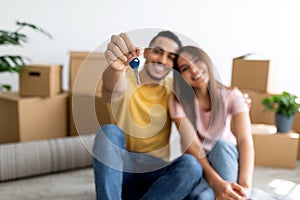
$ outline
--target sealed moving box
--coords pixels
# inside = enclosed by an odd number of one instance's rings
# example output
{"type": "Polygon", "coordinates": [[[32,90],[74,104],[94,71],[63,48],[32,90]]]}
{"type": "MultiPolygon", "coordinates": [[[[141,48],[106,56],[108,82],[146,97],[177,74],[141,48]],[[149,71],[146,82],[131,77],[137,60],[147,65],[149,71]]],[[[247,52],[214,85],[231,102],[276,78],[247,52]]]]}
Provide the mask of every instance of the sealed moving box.
{"type": "Polygon", "coordinates": [[[255,164],[258,165],[273,167],[291,168],[295,168],[297,159],[299,140],[299,134],[293,132],[287,133],[276,133],[276,127],[271,125],[253,124],[252,127],[253,136],[255,152],[255,164]]]}
{"type": "Polygon", "coordinates": [[[256,90],[262,92],[268,93],[277,92],[276,82],[276,69],[274,64],[269,60],[264,60],[252,59],[250,55],[246,55],[233,59],[232,73],[231,86],[236,86],[241,89],[245,89],[256,90]]]}
{"type": "Polygon", "coordinates": [[[101,85],[102,74],[107,67],[107,63],[105,58],[104,53],[96,52],[70,52],[70,89],[73,94],[83,94],[93,96],[97,95],[101,95],[101,91],[102,83],[101,85]]]}
{"type": "Polygon", "coordinates": [[[73,94],[70,98],[71,100],[69,106],[69,135],[71,136],[89,134],[95,133],[99,130],[100,126],[106,124],[111,123],[111,116],[109,107],[102,97],[79,94],[73,94]]]}
{"type": "Polygon", "coordinates": [[[29,65],[28,67],[24,67],[21,69],[19,85],[20,89],[20,95],[23,96],[35,96],[48,97],[53,96],[61,92],[62,90],[62,66],[60,65],[29,65]]]}
{"type": "Polygon", "coordinates": [[[0,143],[17,142],[31,141],[64,137],[67,135],[67,105],[68,93],[62,93],[55,96],[46,98],[36,97],[20,97],[18,93],[9,92],[7,93],[0,93],[0,143]]]}
{"type": "Polygon", "coordinates": [[[256,91],[254,90],[240,89],[243,93],[247,93],[252,101],[250,111],[250,115],[251,121],[252,123],[271,124],[275,124],[275,116],[274,112],[267,111],[263,110],[265,109],[262,103],[262,101],[265,97],[269,97],[271,95],[264,92],[256,91]]]}

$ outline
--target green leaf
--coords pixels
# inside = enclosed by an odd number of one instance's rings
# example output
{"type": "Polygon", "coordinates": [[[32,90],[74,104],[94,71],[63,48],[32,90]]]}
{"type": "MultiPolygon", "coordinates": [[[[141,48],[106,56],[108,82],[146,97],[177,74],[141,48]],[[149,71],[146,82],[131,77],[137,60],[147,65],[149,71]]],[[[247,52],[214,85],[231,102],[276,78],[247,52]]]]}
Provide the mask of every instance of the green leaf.
{"type": "Polygon", "coordinates": [[[17,55],[3,55],[5,56],[0,56],[0,72],[15,72],[19,73],[22,66],[26,66],[29,61],[29,59],[25,57],[17,55]]]}
{"type": "Polygon", "coordinates": [[[1,86],[0,84],[0,92],[10,91],[11,89],[11,85],[6,84],[2,84],[1,86]]]}
{"type": "Polygon", "coordinates": [[[10,32],[2,31],[0,33],[0,45],[21,45],[21,44],[26,42],[27,41],[27,37],[26,35],[14,32],[10,32]]]}
{"type": "Polygon", "coordinates": [[[26,27],[43,34],[50,38],[51,39],[53,39],[50,33],[49,33],[40,27],[35,25],[23,22],[19,22],[17,21],[16,23],[18,27],[16,31],[8,31],[0,30],[0,45],[10,45],[21,46],[22,44],[27,42],[27,36],[24,34],[20,33],[20,30],[26,27]]]}
{"type": "Polygon", "coordinates": [[[265,105],[267,105],[271,103],[271,100],[268,98],[266,98],[262,100],[262,103],[265,105]]]}
{"type": "Polygon", "coordinates": [[[290,104],[289,100],[286,98],[281,98],[281,100],[282,104],[286,107],[288,107],[290,104]]]}
{"type": "Polygon", "coordinates": [[[282,94],[278,95],[272,95],[262,100],[262,104],[264,105],[266,111],[274,111],[287,117],[291,117],[292,116],[297,112],[298,112],[300,108],[299,109],[300,106],[296,101],[297,96],[284,91],[282,94]]]}
{"type": "Polygon", "coordinates": [[[28,23],[24,22],[16,21],[18,22],[16,22],[19,27],[17,31],[16,32],[18,32],[18,30],[19,30],[24,27],[28,27],[38,32],[42,33],[51,39],[53,39],[53,38],[50,33],[46,31],[40,27],[33,24],[28,23]]]}

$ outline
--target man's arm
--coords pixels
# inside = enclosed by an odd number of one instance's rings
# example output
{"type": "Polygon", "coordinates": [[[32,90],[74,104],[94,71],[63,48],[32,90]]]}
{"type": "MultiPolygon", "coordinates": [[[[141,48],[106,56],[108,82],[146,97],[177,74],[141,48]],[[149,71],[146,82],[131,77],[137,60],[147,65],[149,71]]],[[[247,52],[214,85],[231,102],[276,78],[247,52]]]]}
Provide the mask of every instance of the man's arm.
{"type": "Polygon", "coordinates": [[[126,88],[127,83],[126,82],[125,77],[126,69],[118,71],[113,68],[109,66],[104,72],[103,75],[102,95],[106,101],[113,101],[121,97],[123,94],[126,88]],[[118,86],[117,88],[116,86],[118,82],[120,82],[118,86]]]}
{"type": "Polygon", "coordinates": [[[114,100],[122,96],[126,88],[126,82],[125,77],[126,71],[126,67],[132,59],[141,55],[141,50],[135,47],[131,41],[126,33],[120,33],[122,34],[112,36],[110,41],[107,46],[105,53],[105,57],[109,66],[103,73],[103,82],[102,93],[103,97],[107,100],[114,100]],[[118,83],[118,87],[116,87],[117,85],[118,83]]]}

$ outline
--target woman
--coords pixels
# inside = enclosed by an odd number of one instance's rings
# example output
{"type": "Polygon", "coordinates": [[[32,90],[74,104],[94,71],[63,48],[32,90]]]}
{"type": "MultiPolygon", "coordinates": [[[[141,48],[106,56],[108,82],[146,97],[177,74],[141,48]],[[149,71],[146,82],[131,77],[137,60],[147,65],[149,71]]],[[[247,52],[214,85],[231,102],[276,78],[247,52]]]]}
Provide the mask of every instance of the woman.
{"type": "Polygon", "coordinates": [[[231,89],[226,87],[217,81],[214,76],[212,63],[208,55],[202,50],[196,47],[190,46],[186,46],[179,51],[174,73],[174,89],[175,95],[170,99],[169,104],[170,114],[176,125],[181,135],[181,143],[183,151],[195,156],[203,168],[204,172],[204,176],[201,180],[199,186],[186,198],[191,199],[216,200],[231,199],[245,199],[250,196],[252,184],[252,180],[254,164],[254,154],[253,143],[251,133],[251,124],[249,116],[249,108],[242,94],[237,88],[231,89]]]}

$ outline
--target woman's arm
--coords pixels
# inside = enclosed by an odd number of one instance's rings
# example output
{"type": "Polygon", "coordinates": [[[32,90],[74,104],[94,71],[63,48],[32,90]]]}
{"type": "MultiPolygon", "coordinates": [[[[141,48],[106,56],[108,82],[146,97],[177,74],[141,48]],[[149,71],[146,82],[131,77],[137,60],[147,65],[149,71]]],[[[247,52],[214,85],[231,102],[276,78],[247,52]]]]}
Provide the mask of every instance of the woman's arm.
{"type": "Polygon", "coordinates": [[[231,123],[231,128],[234,135],[236,136],[238,149],[239,151],[239,175],[238,184],[242,186],[246,191],[248,196],[250,195],[252,185],[252,181],[254,166],[254,148],[252,136],[251,125],[249,114],[248,112],[242,112],[244,113],[240,113],[233,115],[231,123]]]}
{"type": "Polygon", "coordinates": [[[184,118],[179,118],[173,119],[178,129],[181,136],[181,144],[183,152],[191,154],[197,159],[202,166],[204,171],[204,175],[207,181],[214,191],[216,199],[227,199],[225,198],[234,199],[242,199],[244,198],[242,194],[242,188],[237,184],[224,181],[212,167],[206,158],[204,150],[195,130],[189,119],[186,117],[182,117],[184,118]]]}

